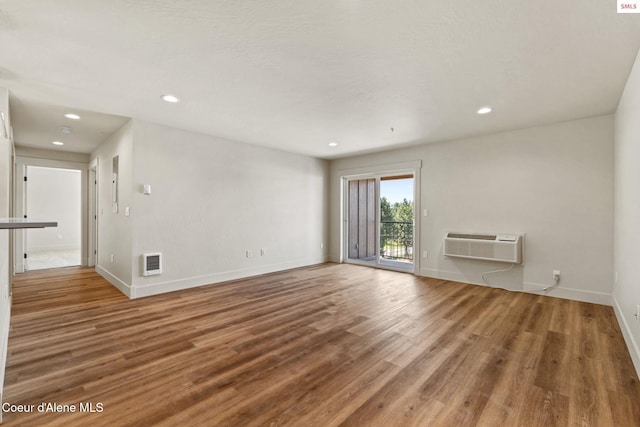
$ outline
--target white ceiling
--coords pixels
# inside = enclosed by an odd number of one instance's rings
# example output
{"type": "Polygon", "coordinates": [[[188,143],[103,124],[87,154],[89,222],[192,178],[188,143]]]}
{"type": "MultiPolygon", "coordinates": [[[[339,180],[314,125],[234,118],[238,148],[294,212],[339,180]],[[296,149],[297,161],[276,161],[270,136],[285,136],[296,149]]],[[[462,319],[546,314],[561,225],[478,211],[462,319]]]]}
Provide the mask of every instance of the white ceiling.
{"type": "Polygon", "coordinates": [[[86,111],[78,108],[43,103],[35,99],[25,99],[15,96],[11,96],[11,119],[14,130],[14,137],[19,145],[25,146],[83,153],[89,153],[113,133],[127,122],[128,118],[90,111],[86,111]],[[64,117],[68,113],[74,113],[81,116],[81,120],[74,120],[64,117]],[[56,147],[52,145],[52,141],[59,141],[65,143],[64,147],[56,147]],[[66,134],[62,132],[61,127],[71,128],[71,134],[66,134]]]}
{"type": "Polygon", "coordinates": [[[84,141],[85,135],[112,132],[127,116],[197,132],[324,158],[538,125],[614,112],[640,43],[640,14],[616,14],[616,2],[599,0],[528,1],[356,0],[281,0],[259,1],[225,0],[56,0],[40,1],[0,0],[0,86],[11,89],[16,143],[51,147],[50,141],[68,121],[59,115],[70,106],[79,111],[107,114],[103,122],[98,114],[79,140],[64,147],[73,151],[90,152],[104,137],[84,141]],[[183,99],[180,104],[167,104],[159,98],[169,92],[183,99]],[[482,105],[491,105],[495,112],[483,117],[474,113],[482,105]],[[327,147],[332,140],[340,144],[336,148],[327,147]]]}

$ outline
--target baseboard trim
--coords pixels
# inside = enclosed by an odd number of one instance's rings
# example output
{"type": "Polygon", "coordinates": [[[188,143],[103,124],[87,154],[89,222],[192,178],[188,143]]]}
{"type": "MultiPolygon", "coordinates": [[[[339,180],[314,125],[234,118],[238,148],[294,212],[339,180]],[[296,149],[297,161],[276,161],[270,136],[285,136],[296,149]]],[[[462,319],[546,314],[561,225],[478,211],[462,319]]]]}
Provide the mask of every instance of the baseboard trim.
{"type": "Polygon", "coordinates": [[[95,268],[96,272],[104,278],[109,282],[127,297],[132,298],[132,287],[121,280],[116,276],[101,266],[96,264],[95,268]]]}
{"type": "Polygon", "coordinates": [[[229,271],[206,275],[155,283],[149,284],[134,284],[131,290],[131,294],[130,298],[138,298],[156,295],[191,288],[240,279],[297,268],[323,263],[329,261],[327,256],[291,261],[283,263],[267,265],[253,268],[229,271]]]}
{"type": "MultiPolygon", "coordinates": [[[[562,287],[558,287],[545,294],[547,296],[578,301],[611,306],[611,294],[607,293],[582,290],[562,287]]],[[[419,274],[422,276],[448,280],[482,286],[491,287],[485,283],[472,281],[460,273],[422,268],[419,274]]],[[[523,282],[523,289],[512,289],[512,291],[522,292],[540,295],[542,290],[550,285],[546,284],[539,284],[531,282],[523,282]]]]}
{"type": "Polygon", "coordinates": [[[335,254],[333,255],[328,255],[328,262],[339,263],[343,262],[339,254],[335,254]]]}
{"type": "Polygon", "coordinates": [[[630,327],[623,314],[620,306],[614,294],[612,297],[612,305],[626,344],[631,356],[632,361],[637,373],[638,377],[640,377],[640,349],[633,336],[630,327]]]}

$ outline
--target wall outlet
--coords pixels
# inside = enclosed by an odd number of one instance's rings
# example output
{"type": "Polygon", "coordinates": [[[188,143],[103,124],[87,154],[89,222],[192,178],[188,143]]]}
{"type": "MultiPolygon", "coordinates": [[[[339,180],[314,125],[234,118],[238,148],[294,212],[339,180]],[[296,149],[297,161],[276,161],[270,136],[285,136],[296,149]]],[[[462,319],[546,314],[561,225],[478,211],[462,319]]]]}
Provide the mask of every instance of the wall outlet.
{"type": "Polygon", "coordinates": [[[252,251],[248,250],[246,252],[246,258],[251,258],[252,256],[252,251]]]}
{"type": "Polygon", "coordinates": [[[423,257],[424,259],[428,259],[428,251],[423,251],[423,257]]]}
{"type": "Polygon", "coordinates": [[[556,281],[560,280],[560,270],[553,270],[553,279],[556,281]]]}
{"type": "Polygon", "coordinates": [[[260,251],[260,255],[263,256],[267,255],[266,254],[265,248],[264,250],[263,247],[260,251]]]}
{"type": "Polygon", "coordinates": [[[635,318],[636,321],[640,321],[640,305],[636,305],[636,309],[635,318]]]}
{"type": "Polygon", "coordinates": [[[113,263],[114,261],[114,255],[112,252],[110,255],[110,262],[113,263]]]}
{"type": "Polygon", "coordinates": [[[320,249],[323,249],[324,248],[324,244],[322,242],[320,245],[320,249]]]}
{"type": "Polygon", "coordinates": [[[429,212],[428,209],[424,209],[423,211],[423,215],[424,217],[428,217],[429,216],[429,212]]]}

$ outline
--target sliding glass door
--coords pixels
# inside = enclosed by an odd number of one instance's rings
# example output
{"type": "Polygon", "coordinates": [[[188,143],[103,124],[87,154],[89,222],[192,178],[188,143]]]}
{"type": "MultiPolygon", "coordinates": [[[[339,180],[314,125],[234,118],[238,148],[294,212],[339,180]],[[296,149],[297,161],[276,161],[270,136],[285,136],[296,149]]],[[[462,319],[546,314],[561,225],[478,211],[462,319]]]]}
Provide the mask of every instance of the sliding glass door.
{"type": "Polygon", "coordinates": [[[414,174],[394,174],[360,178],[346,179],[345,184],[346,202],[345,223],[346,261],[354,263],[373,266],[378,266],[405,271],[413,271],[414,243],[414,174]]]}

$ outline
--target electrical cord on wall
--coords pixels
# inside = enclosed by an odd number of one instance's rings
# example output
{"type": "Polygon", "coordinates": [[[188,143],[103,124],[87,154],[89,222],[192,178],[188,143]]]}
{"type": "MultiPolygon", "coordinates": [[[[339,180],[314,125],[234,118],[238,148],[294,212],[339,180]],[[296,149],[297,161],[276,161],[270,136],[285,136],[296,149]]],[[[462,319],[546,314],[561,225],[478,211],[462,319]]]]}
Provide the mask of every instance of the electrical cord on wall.
{"type": "MultiPolygon", "coordinates": [[[[488,281],[485,276],[491,274],[506,272],[510,271],[514,266],[514,264],[511,264],[508,269],[495,270],[486,272],[481,275],[483,281],[488,285],[495,288],[499,287],[495,286],[488,281]]],[[[502,289],[508,290],[509,289],[501,288],[502,289]]]]}
{"type": "Polygon", "coordinates": [[[555,276],[554,274],[554,284],[551,285],[543,289],[542,291],[546,293],[558,287],[559,285],[559,280],[560,282],[559,276],[555,276]]]}
{"type": "Polygon", "coordinates": [[[543,289],[539,290],[527,290],[529,291],[514,289],[509,289],[502,287],[496,286],[489,282],[485,276],[488,275],[497,273],[508,272],[516,265],[512,263],[508,268],[504,269],[490,271],[486,272],[481,275],[483,281],[488,285],[493,288],[506,290],[512,292],[523,292],[527,293],[544,292],[545,294],[559,286],[559,280],[560,282],[559,276],[554,275],[554,282],[552,285],[548,286],[543,289]]]}

